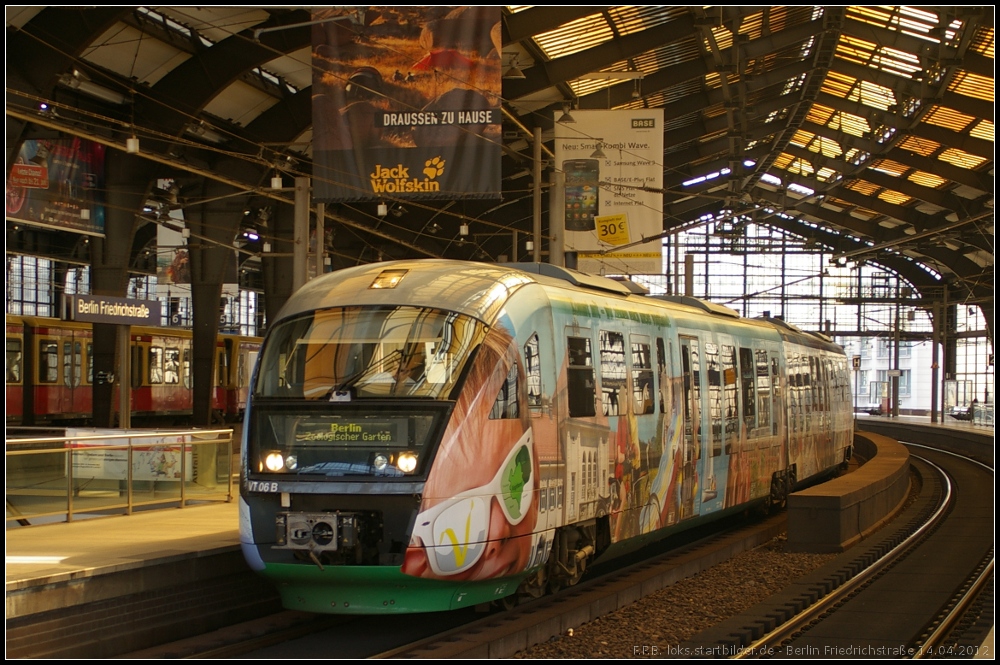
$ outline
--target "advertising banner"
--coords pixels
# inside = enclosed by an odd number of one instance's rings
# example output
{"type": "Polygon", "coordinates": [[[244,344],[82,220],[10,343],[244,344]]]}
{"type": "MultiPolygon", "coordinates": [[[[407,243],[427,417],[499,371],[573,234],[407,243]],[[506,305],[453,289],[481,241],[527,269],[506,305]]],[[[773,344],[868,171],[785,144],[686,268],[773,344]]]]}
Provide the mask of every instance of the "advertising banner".
{"type": "Polygon", "coordinates": [[[6,195],[6,218],[11,221],[59,229],[72,230],[92,235],[104,235],[105,208],[103,204],[105,148],[101,145],[77,138],[52,140],[25,140],[8,176],[6,195]]]}
{"type": "Polygon", "coordinates": [[[72,456],[74,477],[79,481],[86,478],[113,480],[125,480],[128,476],[129,447],[132,455],[132,479],[144,481],[191,481],[194,477],[194,446],[190,445],[192,435],[161,435],[124,439],[119,435],[138,434],[137,430],[66,429],[66,435],[69,439],[69,446],[75,449],[72,456]],[[110,438],[102,440],[98,439],[72,440],[74,436],[89,437],[106,433],[110,438]],[[181,458],[185,456],[183,478],[181,458]],[[88,446],[98,449],[87,450],[88,446]]]}
{"type": "MultiPolygon", "coordinates": [[[[157,278],[157,297],[191,297],[192,274],[188,241],[181,231],[170,228],[161,223],[157,229],[157,252],[156,256],[157,278]]],[[[223,278],[222,296],[238,297],[237,252],[234,247],[231,259],[227,261],[223,278]]],[[[171,211],[171,225],[181,229],[186,225],[180,211],[171,211]]]]}
{"type": "Polygon", "coordinates": [[[314,198],[319,201],[341,201],[461,198],[499,198],[501,150],[501,36],[499,7],[456,7],[404,6],[396,7],[333,7],[314,10],[313,47],[313,102],[314,198]]]}
{"type": "Polygon", "coordinates": [[[661,241],[641,242],[663,232],[662,220],[663,125],[661,108],[638,110],[573,110],[575,123],[555,123],[555,167],[565,174],[565,251],[577,252],[579,271],[595,274],[660,274],[662,270],[661,241]]]}

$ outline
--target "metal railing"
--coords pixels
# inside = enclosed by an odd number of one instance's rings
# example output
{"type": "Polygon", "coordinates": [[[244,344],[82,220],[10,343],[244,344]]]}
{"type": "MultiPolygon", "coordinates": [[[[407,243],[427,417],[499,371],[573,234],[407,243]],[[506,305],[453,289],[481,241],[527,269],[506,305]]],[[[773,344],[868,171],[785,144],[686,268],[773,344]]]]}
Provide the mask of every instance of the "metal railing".
{"type": "Polygon", "coordinates": [[[26,525],[41,519],[63,516],[68,523],[83,515],[131,514],[136,508],[159,505],[183,507],[194,502],[233,501],[233,478],[232,429],[198,430],[90,430],[76,429],[56,437],[6,438],[6,519],[26,525]]]}

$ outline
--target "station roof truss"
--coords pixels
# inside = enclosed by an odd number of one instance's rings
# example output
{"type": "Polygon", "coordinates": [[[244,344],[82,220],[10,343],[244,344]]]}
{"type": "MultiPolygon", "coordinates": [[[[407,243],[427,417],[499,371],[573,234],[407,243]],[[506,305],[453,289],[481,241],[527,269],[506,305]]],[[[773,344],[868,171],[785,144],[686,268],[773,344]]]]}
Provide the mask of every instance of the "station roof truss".
{"type": "MultiPolygon", "coordinates": [[[[760,222],[820,242],[835,256],[885,265],[919,287],[948,285],[968,301],[992,307],[994,239],[994,10],[992,6],[631,6],[583,7],[509,6],[503,7],[503,67],[513,66],[521,75],[503,80],[504,197],[487,205],[405,204],[411,215],[379,218],[362,205],[339,205],[330,215],[372,252],[367,259],[425,256],[498,259],[489,240],[532,231],[530,173],[533,162],[531,139],[536,126],[552,137],[553,119],[560,109],[664,109],[664,232],[719,219],[760,222]],[[459,224],[475,224],[484,234],[457,240],[459,224]]],[[[213,159],[241,159],[258,167],[263,181],[231,183],[256,192],[277,167],[290,174],[311,173],[311,13],[305,7],[97,7],[7,7],[8,169],[22,139],[55,130],[124,146],[124,136],[135,135],[165,164],[211,178],[213,159]]],[[[359,30],[374,20],[378,11],[359,12],[359,30]]]]}

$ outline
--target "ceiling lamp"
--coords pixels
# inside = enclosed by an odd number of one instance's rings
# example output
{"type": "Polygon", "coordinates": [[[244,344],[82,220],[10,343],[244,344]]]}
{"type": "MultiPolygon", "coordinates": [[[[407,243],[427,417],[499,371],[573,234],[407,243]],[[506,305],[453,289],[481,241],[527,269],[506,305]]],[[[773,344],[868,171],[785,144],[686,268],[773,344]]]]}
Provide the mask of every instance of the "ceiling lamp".
{"type": "Polygon", "coordinates": [[[522,70],[518,66],[518,57],[515,53],[511,58],[509,67],[505,71],[501,77],[505,79],[525,79],[526,77],[522,70]]]}
{"type": "Polygon", "coordinates": [[[562,123],[576,123],[575,119],[571,116],[570,112],[571,108],[571,104],[567,103],[563,103],[563,111],[562,116],[555,122],[562,123]]]}

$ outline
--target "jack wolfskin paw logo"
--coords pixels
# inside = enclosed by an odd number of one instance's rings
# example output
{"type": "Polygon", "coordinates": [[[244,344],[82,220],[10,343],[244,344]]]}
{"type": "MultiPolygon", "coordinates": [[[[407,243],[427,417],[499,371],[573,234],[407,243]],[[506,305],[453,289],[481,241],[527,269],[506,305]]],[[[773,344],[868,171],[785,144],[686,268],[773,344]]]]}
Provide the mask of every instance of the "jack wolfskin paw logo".
{"type": "Polygon", "coordinates": [[[443,174],[445,166],[445,161],[438,156],[436,156],[426,161],[423,172],[426,177],[430,179],[435,179],[443,174]]]}

